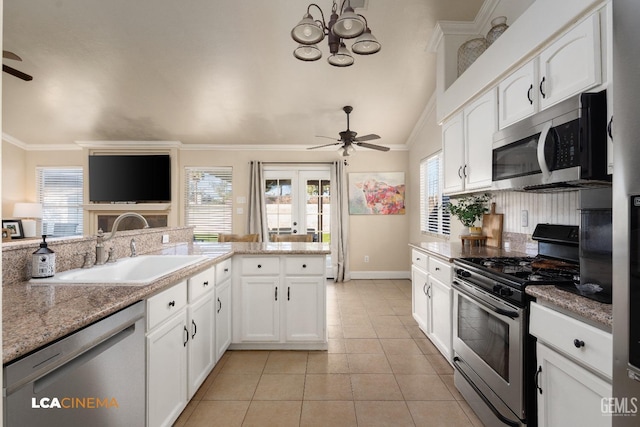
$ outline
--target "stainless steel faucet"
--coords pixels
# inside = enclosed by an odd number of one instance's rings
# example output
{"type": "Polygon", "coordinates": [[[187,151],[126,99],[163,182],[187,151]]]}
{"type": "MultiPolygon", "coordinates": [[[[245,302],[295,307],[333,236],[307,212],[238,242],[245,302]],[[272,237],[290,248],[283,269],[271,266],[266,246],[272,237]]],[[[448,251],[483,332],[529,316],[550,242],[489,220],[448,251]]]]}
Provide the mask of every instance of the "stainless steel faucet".
{"type": "Polygon", "coordinates": [[[96,255],[96,264],[100,265],[105,263],[105,258],[104,243],[113,238],[118,230],[119,225],[122,220],[129,217],[134,217],[140,219],[143,223],[143,228],[149,228],[149,225],[146,219],[141,215],[137,213],[133,212],[127,212],[118,216],[115,220],[113,224],[112,230],[109,236],[105,238],[103,230],[99,229],[97,234],[96,255]]]}

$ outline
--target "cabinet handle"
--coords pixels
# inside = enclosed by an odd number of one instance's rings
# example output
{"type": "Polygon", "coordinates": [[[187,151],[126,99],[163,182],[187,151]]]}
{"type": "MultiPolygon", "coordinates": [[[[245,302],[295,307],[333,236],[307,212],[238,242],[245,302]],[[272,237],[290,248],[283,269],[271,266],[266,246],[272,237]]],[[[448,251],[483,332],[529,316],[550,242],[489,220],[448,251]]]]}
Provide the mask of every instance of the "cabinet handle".
{"type": "Polygon", "coordinates": [[[612,139],[613,141],[612,130],[612,126],[613,116],[612,116],[609,121],[607,127],[607,132],[611,140],[612,139]]]}
{"type": "Polygon", "coordinates": [[[168,306],[173,307],[175,307],[175,301],[173,300],[169,302],[168,305],[168,306]]]}
{"type": "Polygon", "coordinates": [[[435,267],[435,271],[440,271],[440,268],[439,267],[435,267]]]}
{"type": "Polygon", "coordinates": [[[463,170],[463,176],[466,177],[467,177],[467,166],[469,165],[464,165],[463,170]]]}
{"type": "Polygon", "coordinates": [[[541,81],[539,86],[540,92],[543,98],[546,98],[546,95],[543,88],[544,83],[546,79],[544,76],[541,81]]]}
{"type": "Polygon", "coordinates": [[[531,84],[529,89],[528,90],[527,94],[527,98],[529,101],[532,106],[533,104],[533,99],[531,97],[531,93],[533,89],[533,84],[531,84]]]}
{"type": "Polygon", "coordinates": [[[192,320],[192,329],[193,331],[191,336],[192,340],[195,336],[197,332],[197,326],[193,319],[192,320]]]}
{"type": "Polygon", "coordinates": [[[226,267],[224,270],[225,273],[229,271],[228,267],[227,269],[226,267]]]}
{"type": "Polygon", "coordinates": [[[275,290],[275,301],[279,300],[278,299],[278,288],[276,285],[275,290]]]}
{"type": "Polygon", "coordinates": [[[204,282],[203,283],[204,288],[205,287],[209,285],[209,283],[210,282],[206,281],[204,282]]]}
{"type": "Polygon", "coordinates": [[[287,299],[289,302],[290,298],[290,287],[288,287],[287,290],[287,299]]]}
{"type": "Polygon", "coordinates": [[[585,346],[585,342],[581,340],[577,339],[574,339],[573,343],[576,348],[580,348],[585,346]]]}
{"type": "Polygon", "coordinates": [[[461,180],[462,178],[462,173],[461,175],[462,170],[462,166],[460,166],[458,170],[458,175],[461,180]]]}
{"type": "Polygon", "coordinates": [[[217,313],[220,313],[222,306],[221,300],[218,298],[217,297],[217,301],[219,305],[219,307],[217,311],[217,313]]]}
{"type": "Polygon", "coordinates": [[[431,292],[430,294],[431,286],[430,284],[427,288],[427,296],[430,300],[431,296],[431,292]]]}
{"type": "Polygon", "coordinates": [[[425,284],[423,286],[423,292],[427,297],[428,295],[427,290],[425,289],[427,285],[426,281],[425,284]]]}
{"type": "Polygon", "coordinates": [[[540,365],[535,375],[535,384],[536,388],[539,392],[540,395],[541,393],[542,395],[543,391],[539,384],[539,377],[542,371],[542,367],[540,365]]]}
{"type": "Polygon", "coordinates": [[[417,256],[416,260],[419,261],[422,259],[418,257],[417,256]]]}
{"type": "Polygon", "coordinates": [[[189,333],[186,327],[187,326],[183,326],[184,333],[185,339],[183,343],[183,345],[185,348],[189,339],[189,333]]]}

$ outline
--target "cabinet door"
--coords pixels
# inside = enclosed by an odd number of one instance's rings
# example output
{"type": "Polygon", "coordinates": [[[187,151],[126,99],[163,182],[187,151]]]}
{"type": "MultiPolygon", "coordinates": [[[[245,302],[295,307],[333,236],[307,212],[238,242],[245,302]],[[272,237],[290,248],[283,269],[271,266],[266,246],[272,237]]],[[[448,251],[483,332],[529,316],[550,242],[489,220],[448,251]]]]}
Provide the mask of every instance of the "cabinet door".
{"type": "Polygon", "coordinates": [[[285,286],[282,297],[286,305],[286,341],[324,341],[326,336],[325,327],[325,305],[326,301],[325,294],[326,290],[323,277],[289,277],[285,279],[285,286]]]}
{"type": "MultiPolygon", "coordinates": [[[[279,286],[279,282],[278,277],[266,276],[268,277],[241,277],[241,311],[241,337],[242,341],[279,341],[280,336],[279,329],[280,314],[279,311],[279,301],[283,298],[283,293],[279,286]]],[[[284,296],[286,299],[286,290],[284,296]]]]}
{"type": "Polygon", "coordinates": [[[444,123],[442,129],[443,159],[444,170],[443,179],[443,191],[446,193],[460,191],[463,189],[463,175],[464,143],[463,116],[461,112],[451,118],[444,123]]]}
{"type": "Polygon", "coordinates": [[[539,88],[541,97],[540,102],[541,109],[545,108],[597,85],[601,82],[601,58],[600,35],[599,14],[595,13],[559,39],[543,51],[540,56],[540,79],[539,88]]]}
{"type": "Polygon", "coordinates": [[[188,396],[190,400],[211,371],[215,363],[215,333],[214,296],[213,289],[189,306],[188,311],[189,338],[188,351],[188,396]]]}
{"type": "Polygon", "coordinates": [[[216,362],[220,359],[231,343],[231,280],[229,279],[216,287],[215,291],[216,295],[215,308],[216,306],[216,318],[215,325],[216,331],[215,335],[216,345],[216,362]]]}
{"type": "Polygon", "coordinates": [[[429,333],[429,322],[428,291],[428,286],[429,286],[427,273],[412,265],[412,275],[413,317],[417,322],[421,330],[427,334],[429,333]]]}
{"type": "Polygon", "coordinates": [[[537,347],[538,372],[537,377],[538,392],[536,393],[538,401],[538,423],[539,427],[568,426],[612,426],[611,416],[602,413],[602,398],[611,397],[612,393],[611,385],[592,373],[538,342],[537,347]]]}
{"type": "Polygon", "coordinates": [[[186,325],[186,310],[182,310],[182,312],[156,328],[147,335],[147,426],[170,426],[176,420],[187,403],[187,345],[188,331],[186,325]]]}
{"type": "Polygon", "coordinates": [[[450,287],[431,276],[429,276],[431,307],[431,339],[445,357],[450,360],[451,356],[452,336],[452,312],[451,308],[452,300],[452,291],[450,287]]]}
{"type": "Polygon", "coordinates": [[[537,87],[537,61],[531,61],[512,74],[500,83],[498,87],[499,128],[502,129],[520,120],[533,114],[537,108],[539,91],[537,87]]]}
{"type": "Polygon", "coordinates": [[[491,186],[492,174],[492,152],[493,136],[497,129],[497,117],[496,90],[492,89],[464,109],[465,164],[463,168],[463,175],[465,179],[465,190],[477,189],[491,186]]]}

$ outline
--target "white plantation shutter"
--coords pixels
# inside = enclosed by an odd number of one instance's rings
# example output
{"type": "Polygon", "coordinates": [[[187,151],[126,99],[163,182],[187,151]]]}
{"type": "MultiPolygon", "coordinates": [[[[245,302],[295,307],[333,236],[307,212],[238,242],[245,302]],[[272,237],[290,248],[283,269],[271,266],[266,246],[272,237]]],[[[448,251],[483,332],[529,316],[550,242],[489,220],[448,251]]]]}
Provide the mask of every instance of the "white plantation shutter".
{"type": "Polygon", "coordinates": [[[443,235],[450,235],[450,216],[447,209],[449,202],[449,197],[444,195],[442,191],[443,185],[442,154],[439,153],[421,161],[420,166],[420,226],[422,232],[433,233],[443,235]]]}
{"type": "Polygon", "coordinates": [[[194,240],[217,241],[218,233],[231,233],[232,229],[232,167],[185,167],[185,225],[194,227],[194,240]]]}
{"type": "MultiPolygon", "coordinates": [[[[83,171],[81,167],[37,167],[36,172],[36,193],[37,199],[43,206],[42,233],[51,236],[70,236],[83,234],[83,171]]],[[[36,234],[41,234],[39,229],[36,234]]]]}

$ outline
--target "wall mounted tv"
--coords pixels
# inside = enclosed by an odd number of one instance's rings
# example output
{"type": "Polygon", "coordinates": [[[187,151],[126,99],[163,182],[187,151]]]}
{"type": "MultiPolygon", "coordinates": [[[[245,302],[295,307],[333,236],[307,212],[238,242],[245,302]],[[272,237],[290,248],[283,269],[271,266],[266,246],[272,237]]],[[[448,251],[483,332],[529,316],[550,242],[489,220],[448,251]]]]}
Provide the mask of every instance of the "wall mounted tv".
{"type": "Polygon", "coordinates": [[[171,201],[171,167],[169,155],[90,155],[89,160],[89,198],[91,202],[102,203],[136,203],[167,202],[171,201]]]}

